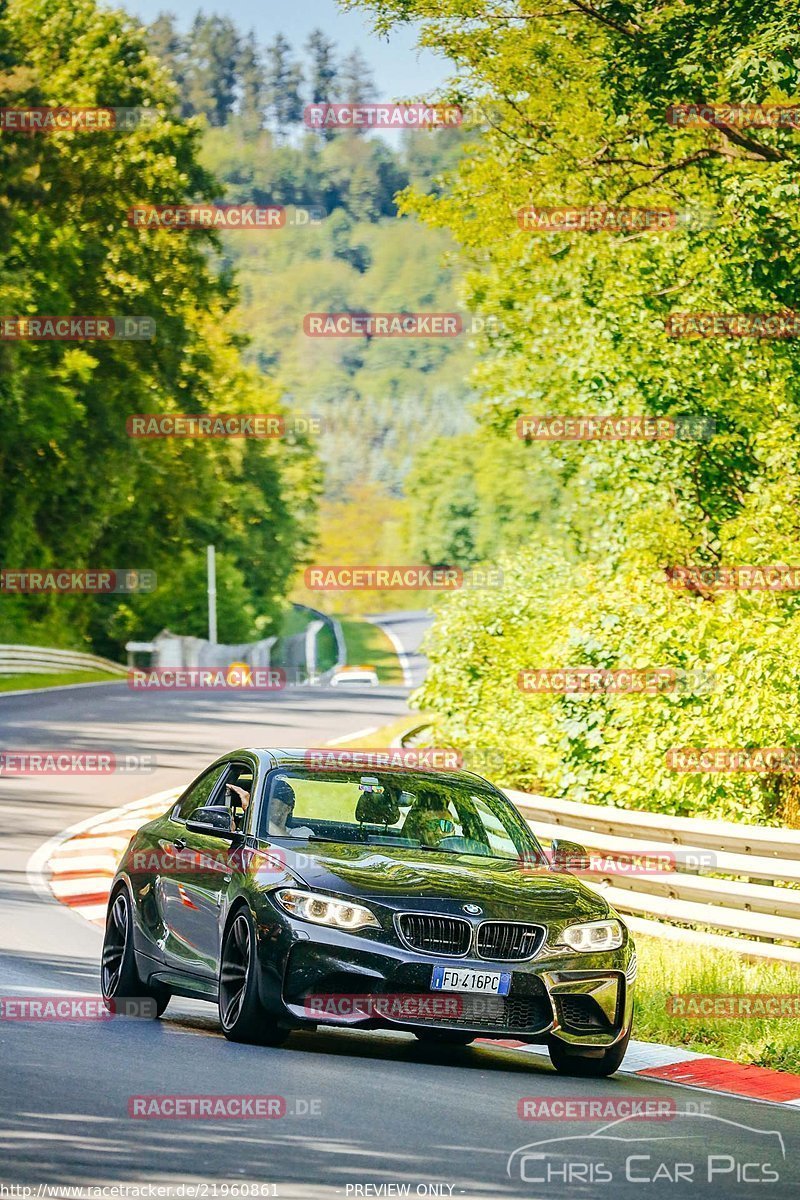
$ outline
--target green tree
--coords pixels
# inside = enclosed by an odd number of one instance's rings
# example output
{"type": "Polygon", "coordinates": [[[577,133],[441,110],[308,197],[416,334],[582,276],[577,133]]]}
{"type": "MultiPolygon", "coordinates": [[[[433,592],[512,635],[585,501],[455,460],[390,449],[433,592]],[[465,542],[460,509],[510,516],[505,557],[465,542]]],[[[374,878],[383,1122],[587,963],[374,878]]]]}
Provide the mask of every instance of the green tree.
{"type": "Polygon", "coordinates": [[[174,83],[180,99],[180,114],[185,117],[191,115],[191,108],[185,95],[186,73],[187,65],[185,40],[176,28],[174,15],[170,13],[159,13],[158,18],[147,27],[147,38],[148,48],[163,64],[174,83]]]}
{"type": "MultiPolygon", "coordinates": [[[[335,56],[335,45],[320,28],[315,28],[309,36],[305,47],[310,60],[309,65],[308,81],[311,103],[316,104],[324,104],[341,101],[338,92],[339,81],[335,56]]],[[[334,128],[326,127],[321,134],[325,140],[331,140],[335,135],[334,128]]]]}
{"type": "MultiPolygon", "coordinates": [[[[351,53],[344,57],[339,68],[339,84],[343,103],[362,104],[376,99],[377,93],[373,74],[367,61],[358,49],[354,49],[351,53]]],[[[355,132],[361,134],[365,133],[365,127],[357,127],[355,132]]]]}
{"type": "Polygon", "coordinates": [[[303,79],[302,69],[298,63],[291,58],[292,50],[290,43],[280,32],[266,50],[265,92],[268,112],[272,127],[277,134],[285,134],[291,126],[302,119],[303,109],[301,90],[303,79]]]}
{"type": "Polygon", "coordinates": [[[248,130],[255,131],[262,129],[265,103],[266,83],[264,67],[254,33],[251,31],[242,42],[237,67],[240,91],[238,111],[248,130]]]}
{"type": "MultiPolygon", "coordinates": [[[[131,130],[32,137],[11,133],[0,140],[5,192],[0,207],[0,311],[6,314],[139,315],[153,319],[156,331],[153,341],[2,342],[0,410],[4,436],[0,452],[0,560],[4,567],[135,567],[152,569],[162,579],[158,599],[168,611],[171,595],[177,623],[183,610],[174,563],[201,555],[211,541],[242,578],[241,615],[268,623],[276,617],[297,559],[308,552],[316,481],[307,446],[298,439],[282,443],[193,440],[135,441],[126,433],[126,418],[138,413],[281,412],[278,387],[243,365],[231,275],[219,265],[219,242],[214,234],[129,229],[125,214],[135,202],[165,203],[217,195],[220,186],[198,161],[200,129],[172,117],[177,99],[163,69],[147,51],[145,33],[120,14],[78,0],[18,0],[0,13],[3,97],[10,103],[101,105],[152,109],[154,119],[131,130]]],[[[3,596],[0,617],[15,636],[94,645],[108,652],[118,651],[119,610],[125,605],[142,622],[149,600],[143,596],[126,597],[3,596]]],[[[147,636],[157,631],[140,624],[132,632],[147,636]]]]}
{"type": "MultiPolygon", "coordinates": [[[[749,126],[734,119],[687,125],[668,117],[668,106],[698,103],[792,105],[800,84],[796,0],[777,8],[761,3],[565,5],[559,0],[543,0],[535,13],[516,1],[476,12],[460,0],[363,0],[381,33],[408,19],[421,21],[421,40],[458,64],[446,99],[462,104],[476,133],[471,150],[434,188],[405,195],[400,207],[452,232],[461,245],[471,307],[496,320],[474,380],[482,396],[481,429],[519,449],[514,425],[521,414],[709,416],[716,430],[710,438],[673,437],[663,441],[529,443],[525,448],[535,472],[558,480],[569,498],[561,568],[541,572],[522,555],[508,560],[515,585],[474,612],[488,634],[474,645],[462,601],[443,607],[432,650],[438,664],[421,697],[465,738],[479,730],[485,741],[519,727],[531,757],[541,750],[545,785],[590,798],[609,798],[614,780],[622,803],[673,805],[771,819],[797,819],[791,781],[769,772],[757,778],[665,781],[662,753],[667,729],[678,742],[755,745],[762,737],[793,746],[798,738],[794,657],[787,651],[788,676],[777,668],[777,646],[792,645],[799,604],[795,594],[751,598],[702,592],[664,597],[663,568],[680,563],[796,562],[800,546],[797,428],[800,417],[800,343],[796,340],[670,337],[668,319],[683,312],[776,313],[800,308],[800,215],[797,208],[799,146],[790,125],[749,126]],[[619,722],[613,704],[573,710],[568,702],[514,695],[514,667],[571,664],[520,660],[523,646],[544,654],[603,653],[610,662],[642,664],[658,653],[676,658],[683,644],[702,662],[724,664],[720,694],[659,711],[631,700],[619,722]],[[660,229],[556,232],[517,223],[521,209],[542,207],[647,208],[672,214],[660,229]]],[[[474,544],[487,503],[471,503],[464,517],[474,544]]],[[[453,506],[444,505],[440,533],[446,533],[453,506]]]]}
{"type": "Polygon", "coordinates": [[[241,47],[240,38],[231,19],[198,13],[193,22],[187,40],[187,64],[186,76],[187,98],[192,112],[204,114],[211,125],[223,126],[234,111],[241,47]]]}
{"type": "Polygon", "coordinates": [[[336,91],[337,71],[335,56],[335,44],[327,37],[322,29],[316,28],[310,34],[306,43],[306,48],[310,61],[309,80],[310,98],[312,103],[328,103],[337,99],[336,91]]]}

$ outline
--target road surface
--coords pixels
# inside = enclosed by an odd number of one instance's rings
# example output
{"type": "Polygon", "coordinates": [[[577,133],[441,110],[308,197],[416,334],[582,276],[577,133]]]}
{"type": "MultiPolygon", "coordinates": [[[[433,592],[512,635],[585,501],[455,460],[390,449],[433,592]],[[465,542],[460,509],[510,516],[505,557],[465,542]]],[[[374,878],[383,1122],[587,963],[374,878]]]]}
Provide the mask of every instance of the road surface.
{"type": "Polygon", "coordinates": [[[426,633],[433,621],[432,615],[424,610],[416,611],[408,610],[370,616],[366,618],[383,629],[394,643],[403,668],[405,685],[414,689],[422,683],[427,667],[427,661],[420,651],[420,646],[426,633]]]}
{"type": "MultiPolygon", "coordinates": [[[[256,1195],[327,1200],[347,1196],[590,1197],[609,1195],[661,1197],[787,1197],[800,1188],[798,1109],[713,1097],[706,1114],[626,1123],[608,1133],[625,1141],[585,1139],[607,1122],[525,1121],[517,1114],[525,1096],[625,1101],[656,1098],[680,1114],[703,1101],[700,1093],[635,1077],[598,1081],[560,1078],[538,1057],[491,1046],[430,1052],[406,1034],[342,1032],[294,1034],[281,1049],[235,1046],[220,1036],[213,1007],[175,998],[159,1022],[0,1022],[0,1182],[33,1188],[32,1196],[68,1196],[67,1187],[129,1186],[115,1195],[155,1195],[132,1186],[163,1184],[169,1196],[215,1196],[256,1195]],[[139,1120],[127,1116],[130,1096],[153,1095],[283,1095],[291,1115],[273,1120],[139,1120]],[[549,1147],[554,1157],[515,1159],[507,1175],[508,1155],[529,1142],[577,1135],[579,1140],[549,1147]],[[740,1173],[778,1171],[780,1183],[735,1183],[740,1173]],[[694,1183],[670,1181],[676,1164],[696,1168],[694,1183]],[[653,1177],[662,1175],[644,1191],[624,1176],[653,1177]],[[709,1153],[721,1173],[704,1183],[709,1153]]],[[[0,749],[77,747],[156,755],[157,767],[151,774],[0,781],[0,992],[5,996],[96,994],[101,933],[75,914],[37,894],[26,874],[29,858],[43,842],[80,819],[185,781],[219,753],[240,744],[315,745],[396,719],[406,711],[403,688],[350,692],[305,688],[268,695],[138,695],[117,684],[0,700],[0,749]]]]}

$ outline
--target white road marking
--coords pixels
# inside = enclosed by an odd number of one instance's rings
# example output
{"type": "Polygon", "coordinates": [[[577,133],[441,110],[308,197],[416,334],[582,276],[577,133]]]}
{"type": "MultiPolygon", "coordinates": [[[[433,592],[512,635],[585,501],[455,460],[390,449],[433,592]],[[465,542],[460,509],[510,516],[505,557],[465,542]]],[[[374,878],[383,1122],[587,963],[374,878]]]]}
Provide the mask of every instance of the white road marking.
{"type": "Polygon", "coordinates": [[[356,732],[339,738],[330,740],[325,743],[326,746],[335,746],[340,745],[358,738],[365,737],[377,731],[378,727],[367,727],[356,732]]]}
{"type": "Polygon", "coordinates": [[[402,644],[396,634],[379,620],[374,618],[367,618],[372,623],[381,629],[393,645],[403,672],[404,681],[404,685],[408,687],[413,686],[412,676],[409,658],[402,644]]]}

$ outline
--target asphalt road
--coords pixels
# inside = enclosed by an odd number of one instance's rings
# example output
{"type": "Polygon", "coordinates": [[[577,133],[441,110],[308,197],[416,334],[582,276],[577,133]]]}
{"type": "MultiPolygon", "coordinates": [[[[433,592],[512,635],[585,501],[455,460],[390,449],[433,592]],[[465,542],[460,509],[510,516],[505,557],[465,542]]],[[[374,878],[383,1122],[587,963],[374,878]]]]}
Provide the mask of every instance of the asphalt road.
{"type": "MultiPolygon", "coordinates": [[[[214,1007],[175,998],[159,1022],[0,1022],[0,1182],[0,1197],[26,1194],[7,1187],[32,1187],[31,1196],[76,1196],[66,1188],[164,1184],[176,1196],[276,1195],[287,1199],[372,1196],[591,1197],[610,1195],[661,1197],[787,1197],[800,1189],[799,1109],[717,1097],[705,1102],[705,1116],[695,1114],[704,1097],[696,1091],[620,1076],[606,1082],[558,1078],[544,1059],[488,1046],[430,1052],[408,1035],[348,1032],[296,1034],[280,1049],[244,1047],[226,1042],[218,1031],[214,1007]],[[153,1120],[128,1117],[131,1095],[282,1095],[289,1113],[275,1120],[153,1120]],[[517,1107],[523,1097],[659,1100],[678,1114],[672,1120],[627,1122],[590,1139],[607,1121],[523,1121],[517,1107]],[[509,1154],[530,1142],[575,1138],[530,1152],[550,1157],[515,1159],[507,1175],[509,1154]],[[736,1182],[737,1176],[766,1178],[777,1171],[779,1182],[736,1182]],[[717,1173],[707,1185],[708,1155],[717,1173]],[[657,1182],[626,1182],[626,1173],[657,1182]],[[684,1180],[674,1182],[678,1163],[684,1180]]],[[[0,748],[89,748],[156,755],[154,772],[101,778],[0,780],[0,993],[4,996],[96,994],[101,933],[79,917],[33,891],[25,872],[29,858],[42,843],[77,820],[183,782],[217,754],[237,745],[314,745],[395,719],[406,710],[401,688],[342,693],[334,689],[299,689],[271,695],[159,695],[130,693],[123,684],[0,700],[0,748]]]]}
{"type": "Polygon", "coordinates": [[[400,654],[406,685],[412,688],[417,687],[423,680],[427,665],[426,659],[420,652],[420,646],[426,633],[432,622],[431,614],[423,610],[418,611],[408,610],[387,613],[368,617],[367,619],[382,627],[393,641],[400,654]]]}

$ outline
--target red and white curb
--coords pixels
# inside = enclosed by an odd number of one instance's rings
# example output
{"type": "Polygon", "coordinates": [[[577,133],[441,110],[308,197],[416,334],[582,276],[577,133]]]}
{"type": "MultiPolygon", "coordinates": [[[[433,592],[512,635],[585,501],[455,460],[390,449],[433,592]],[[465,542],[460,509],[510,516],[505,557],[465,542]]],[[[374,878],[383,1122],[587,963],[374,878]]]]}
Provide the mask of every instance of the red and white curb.
{"type": "MultiPolygon", "coordinates": [[[[678,1047],[632,1040],[618,1074],[630,1074],[647,1079],[701,1089],[707,1092],[725,1094],[770,1103],[786,1104],[800,1107],[800,1075],[782,1072],[701,1054],[678,1047]]],[[[509,1039],[491,1044],[547,1057],[546,1047],[531,1045],[509,1039]]]]}
{"type": "Polygon", "coordinates": [[[85,820],[69,828],[40,848],[29,861],[27,873],[29,881],[37,892],[52,896],[83,918],[100,927],[104,926],[110,887],[119,862],[133,834],[143,825],[164,813],[172,800],[176,800],[183,789],[173,788],[85,820]]]}
{"type": "MultiPolygon", "coordinates": [[[[144,824],[162,814],[181,793],[182,788],[173,788],[91,818],[71,827],[39,849],[28,864],[28,879],[36,891],[55,898],[83,918],[101,928],[104,924],[110,886],[119,861],[133,834],[144,824]]],[[[765,1102],[800,1106],[800,1076],[735,1062],[661,1044],[632,1040],[619,1073],[765,1102]]],[[[477,1039],[489,1045],[547,1057],[546,1047],[510,1040],[477,1039]]]]}

